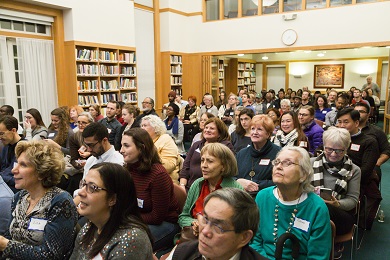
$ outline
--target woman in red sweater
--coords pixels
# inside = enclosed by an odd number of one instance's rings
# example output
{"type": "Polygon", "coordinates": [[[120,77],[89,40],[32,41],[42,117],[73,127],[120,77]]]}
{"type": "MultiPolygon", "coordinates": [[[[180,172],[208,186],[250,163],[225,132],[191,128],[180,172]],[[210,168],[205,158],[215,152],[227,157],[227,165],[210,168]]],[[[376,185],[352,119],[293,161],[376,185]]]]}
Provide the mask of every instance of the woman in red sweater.
{"type": "Polygon", "coordinates": [[[122,141],[122,147],[120,151],[124,158],[127,168],[133,177],[136,189],[138,205],[143,220],[147,223],[154,238],[153,251],[173,246],[173,239],[175,234],[179,232],[179,227],[177,223],[179,210],[178,202],[174,194],[173,182],[163,166],[160,159],[153,141],[149,135],[144,129],[138,128],[133,128],[123,133],[122,141]]]}

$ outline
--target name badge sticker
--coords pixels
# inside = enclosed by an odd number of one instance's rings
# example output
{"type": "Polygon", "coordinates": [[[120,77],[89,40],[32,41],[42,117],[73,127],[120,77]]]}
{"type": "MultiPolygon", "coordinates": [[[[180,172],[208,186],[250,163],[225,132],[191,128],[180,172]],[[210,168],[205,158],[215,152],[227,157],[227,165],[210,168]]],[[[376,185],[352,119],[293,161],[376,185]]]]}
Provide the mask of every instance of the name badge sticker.
{"type": "Polygon", "coordinates": [[[351,150],[355,151],[359,151],[360,149],[360,145],[356,144],[351,144],[351,150]]]}
{"type": "Polygon", "coordinates": [[[143,208],[144,200],[137,198],[138,207],[141,208],[143,208]]]}
{"type": "Polygon", "coordinates": [[[310,226],[310,222],[296,217],[294,221],[294,223],[293,227],[297,228],[306,232],[308,232],[309,226],[310,226]]]}
{"type": "Polygon", "coordinates": [[[36,218],[32,217],[30,220],[29,227],[28,225],[28,230],[44,231],[44,229],[46,225],[48,220],[44,219],[36,218]]]}
{"type": "Polygon", "coordinates": [[[270,161],[270,159],[261,159],[259,163],[259,165],[269,165],[270,161]]]}
{"type": "Polygon", "coordinates": [[[107,128],[108,134],[110,134],[112,130],[109,128],[107,128]]]}
{"type": "Polygon", "coordinates": [[[305,141],[300,141],[299,146],[302,147],[307,147],[307,142],[305,141]]]}
{"type": "Polygon", "coordinates": [[[230,112],[230,116],[233,116],[234,114],[234,112],[230,112]]]}
{"type": "Polygon", "coordinates": [[[194,151],[200,153],[201,152],[199,148],[198,148],[194,151]]]}
{"type": "Polygon", "coordinates": [[[322,111],[323,114],[327,114],[328,111],[322,111]]]}
{"type": "Polygon", "coordinates": [[[211,113],[211,109],[208,109],[207,112],[211,113]]]}
{"type": "Polygon", "coordinates": [[[53,138],[55,135],[55,133],[49,133],[48,138],[53,138]]]}

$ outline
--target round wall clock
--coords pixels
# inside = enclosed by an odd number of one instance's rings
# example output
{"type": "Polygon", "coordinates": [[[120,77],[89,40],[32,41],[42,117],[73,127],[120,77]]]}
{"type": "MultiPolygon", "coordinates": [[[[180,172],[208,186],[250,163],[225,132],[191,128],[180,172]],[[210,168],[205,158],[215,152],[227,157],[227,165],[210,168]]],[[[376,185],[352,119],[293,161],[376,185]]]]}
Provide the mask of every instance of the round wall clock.
{"type": "Polygon", "coordinates": [[[286,29],[282,34],[282,41],[285,45],[289,46],[294,44],[296,41],[298,36],[296,31],[292,29],[286,29]]]}

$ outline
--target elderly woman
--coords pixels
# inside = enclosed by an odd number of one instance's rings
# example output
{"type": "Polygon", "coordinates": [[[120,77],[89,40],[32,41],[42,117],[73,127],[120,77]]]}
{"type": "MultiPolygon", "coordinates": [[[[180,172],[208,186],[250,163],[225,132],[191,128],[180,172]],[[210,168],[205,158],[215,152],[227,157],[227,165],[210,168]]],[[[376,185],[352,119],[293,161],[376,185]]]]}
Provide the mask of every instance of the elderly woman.
{"type": "Polygon", "coordinates": [[[200,132],[196,134],[193,138],[191,145],[191,146],[195,143],[201,140],[202,138],[202,133],[204,129],[205,122],[209,119],[215,117],[213,114],[206,112],[201,117],[199,123],[199,128],[200,132]]]}
{"type": "Polygon", "coordinates": [[[280,111],[279,111],[282,116],[285,113],[290,111],[291,107],[291,103],[289,99],[282,99],[280,102],[280,111]]]}
{"type": "Polygon", "coordinates": [[[238,123],[236,127],[236,129],[231,135],[232,144],[233,144],[235,152],[237,153],[242,149],[250,145],[251,144],[250,131],[251,121],[254,115],[253,109],[245,108],[239,113],[238,123]]]}
{"type": "Polygon", "coordinates": [[[183,123],[179,120],[178,115],[180,110],[179,106],[172,102],[168,104],[166,113],[167,117],[164,121],[167,131],[166,133],[173,139],[178,148],[180,154],[184,154],[185,152],[184,143],[183,145],[184,128],[183,123]]]}
{"type": "Polygon", "coordinates": [[[274,129],[273,121],[268,115],[257,115],[252,118],[250,126],[250,131],[251,145],[241,150],[236,157],[238,164],[238,170],[237,181],[243,186],[246,191],[255,193],[264,188],[273,185],[272,180],[272,167],[271,162],[276,156],[280,149],[281,148],[270,142],[270,138],[274,129]]]}
{"type": "Polygon", "coordinates": [[[234,157],[234,153],[229,148],[222,144],[218,143],[211,143],[204,146],[200,152],[201,160],[201,168],[203,177],[197,179],[191,186],[182,212],[179,217],[179,224],[182,228],[192,226],[195,237],[198,235],[199,225],[197,218],[197,214],[202,212],[205,197],[216,190],[230,187],[242,189],[241,185],[231,178],[237,174],[237,163],[234,157]]]}
{"type": "Polygon", "coordinates": [[[292,111],[288,111],[281,116],[280,121],[280,128],[273,139],[273,143],[281,147],[288,146],[300,146],[309,151],[308,140],[301,127],[299,123],[298,117],[296,113],[292,111]]]}
{"type": "Polygon", "coordinates": [[[200,152],[203,147],[207,144],[216,142],[221,143],[225,145],[233,151],[235,151],[230,141],[230,137],[226,125],[222,121],[222,120],[216,117],[214,117],[209,119],[205,122],[205,126],[202,135],[202,139],[191,146],[184,161],[183,167],[180,173],[180,185],[188,191],[194,181],[202,176],[201,165],[201,159],[200,152]]]}
{"type": "Polygon", "coordinates": [[[337,236],[349,233],[355,221],[355,216],[351,211],[356,207],[359,199],[361,172],[359,167],[352,163],[351,159],[347,156],[347,151],[350,145],[351,141],[350,133],[346,129],[342,128],[331,127],[323,133],[324,152],[316,158],[311,158],[311,162],[314,170],[314,175],[312,183],[319,195],[321,195],[320,188],[328,188],[332,190],[331,197],[321,196],[328,207],[331,220],[335,223],[337,236]]]}
{"type": "Polygon", "coordinates": [[[171,137],[166,133],[166,128],[164,123],[158,116],[152,115],[148,115],[143,117],[141,123],[141,128],[145,130],[149,135],[152,139],[156,148],[162,164],[172,179],[174,183],[178,184],[179,172],[180,168],[180,164],[182,160],[177,147],[175,143],[171,137]]]}
{"type": "Polygon", "coordinates": [[[173,236],[179,232],[179,226],[177,225],[179,206],[174,193],[174,189],[172,181],[161,163],[157,150],[151,138],[146,131],[140,128],[134,128],[125,132],[122,138],[122,147],[120,152],[123,156],[127,168],[131,174],[134,180],[138,205],[143,220],[148,224],[154,239],[154,243],[153,248],[155,251],[163,248],[168,248],[173,246],[173,236]]]}
{"type": "Polygon", "coordinates": [[[102,114],[101,116],[100,107],[98,104],[94,104],[89,107],[89,111],[91,115],[94,119],[95,122],[97,122],[105,117],[102,114]]]}
{"type": "Polygon", "coordinates": [[[49,145],[43,141],[31,141],[29,142],[20,142],[16,145],[15,152],[17,159],[17,163],[12,171],[15,178],[15,188],[22,190],[14,196],[11,208],[12,214],[10,226],[4,237],[0,235],[0,249],[1,257],[7,259],[67,259],[72,251],[75,232],[75,227],[77,223],[77,213],[70,194],[60,189],[55,186],[60,180],[64,167],[63,155],[60,150],[53,146],[49,145]]]}
{"type": "Polygon", "coordinates": [[[204,105],[200,108],[200,111],[198,117],[198,121],[200,121],[200,117],[201,117],[203,113],[208,112],[212,114],[216,117],[218,116],[218,109],[213,103],[213,99],[212,95],[208,94],[206,94],[205,96],[204,94],[203,101],[204,105]]]}
{"type": "Polygon", "coordinates": [[[196,97],[192,95],[188,97],[188,104],[180,110],[179,115],[179,119],[183,122],[184,126],[184,141],[187,142],[191,142],[193,137],[194,137],[198,130],[198,114],[200,110],[200,108],[196,105],[197,99],[196,97]]]}
{"type": "Polygon", "coordinates": [[[48,130],[45,125],[42,119],[42,117],[40,113],[37,109],[33,108],[26,110],[25,119],[23,123],[24,127],[23,135],[24,135],[26,140],[30,141],[31,140],[39,140],[47,138],[48,132],[48,130]]]}
{"type": "MultiPolygon", "coordinates": [[[[272,163],[273,165],[272,179],[276,186],[265,189],[259,192],[256,198],[256,203],[258,206],[261,217],[258,231],[251,245],[254,249],[262,255],[273,260],[275,253],[276,242],[281,235],[286,233],[290,233],[296,236],[299,242],[299,257],[296,259],[329,259],[331,248],[331,231],[329,214],[326,206],[323,200],[318,196],[312,192],[313,188],[310,183],[313,173],[309,155],[307,151],[300,147],[284,147],[278,154],[276,158],[272,163]]],[[[282,259],[291,259],[291,254],[292,250],[291,243],[286,243],[283,250],[282,259]]]]}
{"type": "Polygon", "coordinates": [[[150,242],[152,238],[148,227],[141,218],[137,201],[136,188],[133,179],[127,170],[118,164],[110,163],[100,163],[92,166],[85,178],[80,184],[80,190],[79,194],[81,201],[78,207],[79,214],[86,217],[89,221],[81,230],[78,234],[73,252],[70,259],[74,260],[101,259],[143,259],[147,260],[152,259],[152,246],[150,242]]]}
{"type": "Polygon", "coordinates": [[[226,125],[229,126],[232,124],[234,117],[234,112],[236,109],[237,97],[235,94],[231,93],[228,98],[228,102],[226,104],[222,104],[219,108],[218,117],[222,119],[223,123],[224,121],[226,125]]]}
{"type": "Polygon", "coordinates": [[[322,127],[317,124],[314,120],[314,114],[315,112],[313,107],[311,106],[304,106],[299,109],[298,114],[298,119],[301,126],[304,132],[308,139],[309,143],[309,152],[313,154],[318,147],[322,145],[322,136],[324,131],[322,127]]]}

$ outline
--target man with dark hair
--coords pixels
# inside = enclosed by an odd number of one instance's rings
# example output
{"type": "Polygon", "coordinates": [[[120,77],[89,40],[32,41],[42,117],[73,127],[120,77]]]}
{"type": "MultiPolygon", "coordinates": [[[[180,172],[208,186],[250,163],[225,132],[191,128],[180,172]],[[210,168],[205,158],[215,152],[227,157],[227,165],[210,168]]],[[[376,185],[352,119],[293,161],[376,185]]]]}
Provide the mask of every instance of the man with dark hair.
{"type": "MultiPolygon", "coordinates": [[[[120,130],[122,126],[120,122],[116,119],[116,115],[117,109],[121,108],[120,107],[119,103],[116,101],[110,101],[107,103],[106,112],[106,118],[100,119],[99,123],[103,124],[107,129],[109,135],[108,139],[111,145],[119,144],[120,134],[121,136],[120,130]]],[[[118,150],[120,149],[120,146],[116,146],[115,149],[118,150]]]]}
{"type": "Polygon", "coordinates": [[[244,259],[242,260],[266,259],[248,245],[252,238],[257,232],[259,220],[259,211],[256,204],[249,194],[239,189],[233,188],[223,188],[209,194],[205,199],[203,212],[198,214],[199,228],[199,239],[182,243],[173,249],[166,260],[177,259],[244,259]]]}
{"type": "Polygon", "coordinates": [[[311,106],[313,105],[311,101],[310,100],[310,96],[311,94],[309,90],[303,90],[302,94],[302,98],[301,102],[302,106],[311,106]]]}
{"type": "MultiPolygon", "coordinates": [[[[94,122],[86,127],[82,133],[83,140],[86,148],[86,151],[90,153],[91,155],[87,160],[84,166],[83,180],[87,174],[89,170],[93,165],[103,162],[109,162],[124,165],[124,160],[122,154],[115,150],[113,145],[108,141],[109,135],[106,127],[100,123],[94,122]]],[[[77,206],[79,202],[78,196],[79,189],[74,192],[75,197],[74,201],[77,206]]]]}
{"type": "Polygon", "coordinates": [[[152,98],[148,97],[146,97],[142,103],[142,109],[143,113],[136,117],[134,124],[133,122],[134,127],[140,127],[141,122],[143,117],[147,116],[148,115],[154,115],[158,116],[154,108],[154,101],[152,98]]]}
{"type": "Polygon", "coordinates": [[[284,89],[280,89],[278,92],[278,98],[275,100],[274,105],[275,108],[280,109],[280,102],[283,98],[284,100],[285,94],[285,93],[284,89]]]}
{"type": "Polygon", "coordinates": [[[295,95],[294,100],[291,110],[295,112],[295,113],[299,113],[298,112],[302,105],[301,106],[302,98],[300,96],[296,96],[295,95]]]}
{"type": "MultiPolygon", "coordinates": [[[[13,116],[14,112],[14,108],[12,106],[8,105],[2,105],[4,106],[0,107],[0,116],[2,115],[6,115],[13,116]]],[[[17,133],[21,136],[23,136],[23,129],[18,123],[17,133]]]]}
{"type": "Polygon", "coordinates": [[[336,90],[332,89],[331,89],[328,94],[328,103],[329,107],[333,108],[332,109],[336,108],[336,106],[337,94],[338,94],[336,90]]]}
{"type": "MultiPolygon", "coordinates": [[[[348,105],[348,103],[349,97],[344,94],[340,94],[337,98],[336,106],[336,110],[333,110],[327,113],[325,117],[325,124],[327,127],[334,126],[337,124],[337,113],[348,105]]],[[[332,93],[331,91],[330,93],[332,93]]]]}
{"type": "Polygon", "coordinates": [[[361,223],[362,226],[369,230],[371,229],[379,204],[382,198],[378,187],[379,179],[374,169],[379,156],[379,150],[376,140],[362,132],[359,128],[360,113],[352,107],[341,109],[337,114],[338,127],[344,128],[348,130],[351,136],[351,144],[347,152],[348,155],[354,164],[360,167],[361,171],[360,198],[365,195],[367,196],[367,205],[362,205],[360,214],[361,220],[367,219],[366,223],[361,223]],[[367,209],[367,216],[365,216],[365,206],[367,209]]]}
{"type": "Polygon", "coordinates": [[[23,140],[17,132],[18,126],[18,121],[15,117],[8,115],[0,117],[0,139],[4,147],[3,148],[0,157],[0,175],[3,179],[6,184],[15,192],[18,190],[15,187],[15,182],[13,174],[11,171],[16,163],[15,150],[16,145],[19,141],[23,140]]]}
{"type": "Polygon", "coordinates": [[[370,107],[365,103],[358,102],[360,103],[355,104],[354,109],[358,111],[360,114],[359,127],[362,132],[376,139],[379,149],[380,155],[376,163],[375,171],[381,179],[381,171],[380,166],[387,161],[390,157],[390,146],[386,135],[383,130],[376,126],[368,123],[370,107]]]}

